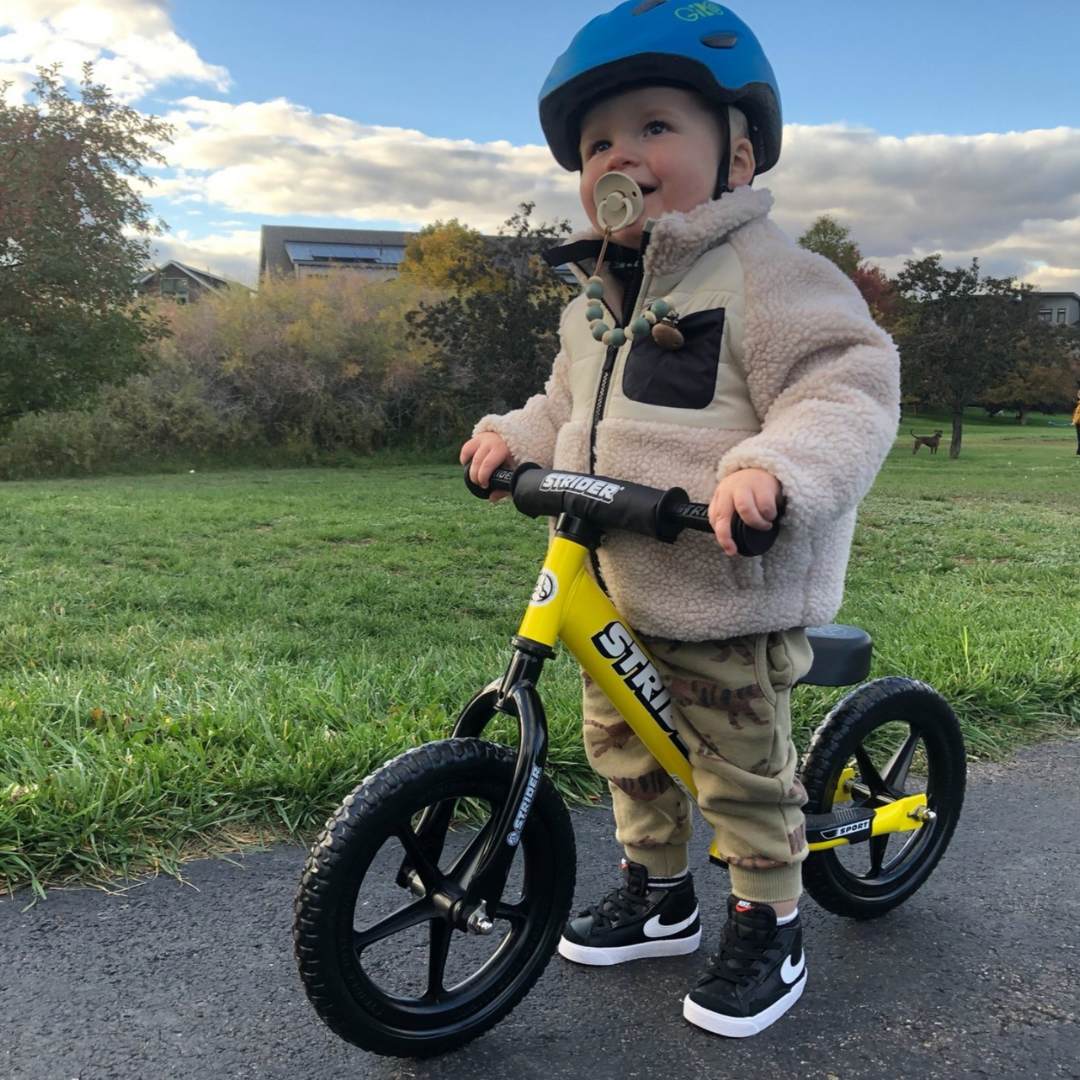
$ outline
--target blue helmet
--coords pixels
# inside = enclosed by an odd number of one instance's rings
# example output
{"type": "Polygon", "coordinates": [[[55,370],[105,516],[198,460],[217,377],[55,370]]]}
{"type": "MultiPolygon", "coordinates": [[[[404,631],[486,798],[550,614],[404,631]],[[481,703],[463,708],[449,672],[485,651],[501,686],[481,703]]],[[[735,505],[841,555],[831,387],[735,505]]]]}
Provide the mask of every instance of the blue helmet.
{"type": "Polygon", "coordinates": [[[583,110],[601,97],[635,84],[670,84],[697,90],[714,106],[735,105],[746,115],[754,148],[757,174],[770,169],[779,159],[782,131],[780,94],[773,70],[752,30],[727,8],[707,0],[628,0],[611,11],[590,21],[575,37],[566,51],[555,63],[541,91],[539,101],[541,124],[554,157],[566,170],[580,170],[579,133],[583,110]]]}

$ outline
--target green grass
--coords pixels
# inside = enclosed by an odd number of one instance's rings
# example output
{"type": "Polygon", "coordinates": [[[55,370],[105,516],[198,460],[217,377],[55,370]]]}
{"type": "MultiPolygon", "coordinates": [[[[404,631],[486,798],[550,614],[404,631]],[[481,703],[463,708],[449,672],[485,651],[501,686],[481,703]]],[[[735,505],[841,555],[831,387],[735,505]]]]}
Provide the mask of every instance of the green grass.
{"type": "MultiPolygon", "coordinates": [[[[425,461],[342,469],[242,471],[5,484],[0,495],[0,875],[7,885],[107,881],[113,874],[159,868],[175,873],[184,857],[285,835],[305,838],[367,772],[403,748],[446,735],[461,704],[500,670],[546,542],[544,525],[467,498],[456,466],[425,461]]],[[[1080,467],[1073,430],[999,421],[967,424],[962,458],[911,454],[907,428],[949,427],[935,416],[908,423],[862,510],[840,620],[864,625],[876,638],[875,675],[909,673],[936,685],[955,703],[973,755],[998,758],[1020,742],[1075,728],[1080,718],[1080,588],[1075,556],[1080,508],[1080,467]]],[[[566,794],[584,798],[601,790],[580,749],[577,671],[564,655],[544,673],[553,772],[566,794]]],[[[804,687],[794,701],[801,739],[841,692],[804,687]]]]}

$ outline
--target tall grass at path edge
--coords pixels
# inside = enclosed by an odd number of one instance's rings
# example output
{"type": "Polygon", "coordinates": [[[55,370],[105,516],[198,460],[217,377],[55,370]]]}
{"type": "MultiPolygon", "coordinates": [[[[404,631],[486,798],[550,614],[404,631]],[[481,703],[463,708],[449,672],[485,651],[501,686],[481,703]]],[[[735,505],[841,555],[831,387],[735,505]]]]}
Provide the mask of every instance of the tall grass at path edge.
{"type": "MultiPolygon", "coordinates": [[[[354,469],[252,470],[5,484],[0,493],[0,877],[6,886],[110,882],[120,875],[161,869],[178,874],[185,858],[285,836],[307,841],[340,799],[370,771],[403,749],[448,735],[456,713],[475,690],[500,673],[546,544],[545,525],[468,497],[453,460],[373,461],[354,469]]],[[[1080,579],[1076,565],[1080,472],[1073,429],[989,421],[966,424],[963,456],[912,454],[908,431],[947,425],[926,417],[908,422],[860,513],[840,621],[865,626],[875,637],[874,675],[909,674],[937,686],[955,706],[973,757],[1001,757],[1020,742],[1077,730],[1080,714],[1080,579]]],[[[571,799],[595,799],[602,789],[580,746],[578,671],[564,653],[545,670],[542,688],[550,725],[549,771],[571,799]]],[[[802,687],[793,696],[799,745],[843,691],[802,687]]]]}

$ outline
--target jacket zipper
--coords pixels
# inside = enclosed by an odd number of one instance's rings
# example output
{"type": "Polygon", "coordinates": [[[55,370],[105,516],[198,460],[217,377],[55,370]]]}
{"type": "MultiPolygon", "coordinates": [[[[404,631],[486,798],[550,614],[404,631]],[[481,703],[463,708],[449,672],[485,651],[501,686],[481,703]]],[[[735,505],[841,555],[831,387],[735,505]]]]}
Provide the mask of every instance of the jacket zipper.
{"type": "MultiPolygon", "coordinates": [[[[596,444],[597,428],[605,410],[615,363],[619,347],[615,346],[608,346],[598,385],[591,423],[589,443],[589,474],[595,474],[596,464],[596,444]]],[[[624,292],[622,322],[626,326],[637,300],[637,295],[642,283],[644,250],[647,243],[649,234],[645,232],[639,261],[629,287],[624,292]]],[[[604,593],[610,595],[600,568],[597,549],[590,550],[590,560],[595,579],[604,593]]]]}
{"type": "MultiPolygon", "coordinates": [[[[597,428],[605,410],[614,366],[619,346],[608,346],[597,390],[591,424],[589,446],[589,473],[595,473],[596,463],[596,446],[597,428]]],[[[622,326],[626,325],[637,301],[637,295],[642,283],[643,275],[642,265],[644,247],[641,260],[638,264],[623,298],[622,326]]]]}

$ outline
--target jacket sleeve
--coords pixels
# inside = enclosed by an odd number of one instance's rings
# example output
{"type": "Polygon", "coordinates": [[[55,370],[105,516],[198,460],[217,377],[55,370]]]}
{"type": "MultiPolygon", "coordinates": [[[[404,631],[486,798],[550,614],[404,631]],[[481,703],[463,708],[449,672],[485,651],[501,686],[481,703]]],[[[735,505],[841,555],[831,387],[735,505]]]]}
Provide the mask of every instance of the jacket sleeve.
{"type": "Polygon", "coordinates": [[[761,431],[737,444],[719,461],[718,480],[743,468],[761,468],[775,475],[788,501],[787,516],[794,522],[834,517],[854,510],[870,488],[895,438],[899,417],[899,356],[891,338],[874,323],[863,298],[851,281],[829,260],[798,247],[772,225],[764,222],[754,230],[743,230],[736,247],[744,266],[746,300],[743,360],[752,404],[762,421],[761,431]]]}
{"type": "Polygon", "coordinates": [[[473,428],[473,436],[490,430],[501,436],[507,444],[515,464],[532,461],[546,468],[552,467],[556,440],[559,430],[570,419],[572,407],[569,372],[570,362],[565,343],[564,331],[570,306],[564,309],[560,321],[559,337],[560,347],[543,392],[530,397],[522,407],[501,415],[492,414],[482,417],[473,428]]]}

